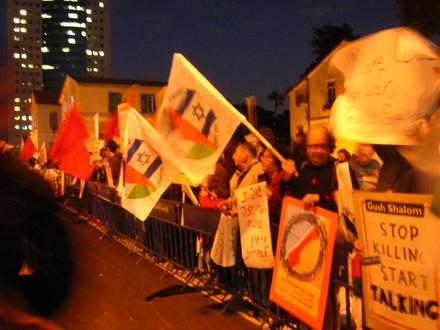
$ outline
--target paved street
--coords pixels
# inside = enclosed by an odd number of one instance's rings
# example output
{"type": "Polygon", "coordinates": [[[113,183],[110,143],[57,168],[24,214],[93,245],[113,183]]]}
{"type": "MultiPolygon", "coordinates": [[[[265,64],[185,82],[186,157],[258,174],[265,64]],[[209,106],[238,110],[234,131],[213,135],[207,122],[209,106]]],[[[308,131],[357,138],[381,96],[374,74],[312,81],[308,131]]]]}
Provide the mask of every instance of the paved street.
{"type": "Polygon", "coordinates": [[[68,329],[226,329],[255,329],[259,327],[235,313],[227,313],[220,315],[221,305],[195,290],[187,289],[181,294],[180,290],[182,283],[171,275],[166,276],[162,279],[163,270],[151,262],[146,261],[136,264],[139,255],[130,253],[128,249],[109,238],[102,238],[101,232],[86,223],[80,222],[67,211],[62,211],[63,218],[67,224],[73,244],[76,271],[72,294],[66,304],[53,319],[59,324],[68,329]]]}

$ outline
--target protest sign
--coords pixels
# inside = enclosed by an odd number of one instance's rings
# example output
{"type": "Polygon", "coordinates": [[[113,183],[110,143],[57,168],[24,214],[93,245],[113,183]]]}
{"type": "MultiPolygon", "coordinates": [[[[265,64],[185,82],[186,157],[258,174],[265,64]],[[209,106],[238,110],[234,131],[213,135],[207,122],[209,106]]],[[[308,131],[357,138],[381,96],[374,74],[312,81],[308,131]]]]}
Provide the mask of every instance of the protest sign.
{"type": "Polygon", "coordinates": [[[216,233],[214,239],[213,245],[210,254],[211,259],[218,265],[225,267],[230,267],[235,265],[236,257],[236,253],[238,234],[239,227],[237,217],[226,215],[222,213],[220,219],[216,233]]]}
{"type": "Polygon", "coordinates": [[[439,295],[439,279],[437,273],[438,263],[436,255],[439,250],[438,230],[440,219],[430,212],[431,195],[418,195],[363,192],[354,192],[358,231],[361,241],[363,258],[380,260],[379,264],[374,262],[369,265],[365,264],[362,268],[363,297],[366,326],[375,329],[440,329],[438,313],[439,295]]]}
{"type": "Polygon", "coordinates": [[[274,260],[272,246],[269,218],[268,203],[266,191],[266,182],[263,182],[235,190],[235,196],[237,200],[237,207],[240,235],[242,255],[245,265],[250,268],[272,268],[274,260]]]}
{"type": "Polygon", "coordinates": [[[378,32],[349,43],[333,55],[331,65],[341,72],[344,78],[344,93],[338,96],[333,106],[330,121],[333,130],[338,139],[349,140],[377,144],[408,145],[417,144],[418,120],[422,118],[428,118],[436,108],[439,100],[440,78],[440,59],[438,48],[427,39],[413,30],[401,27],[378,32]]]}
{"type": "Polygon", "coordinates": [[[338,217],[336,213],[317,207],[310,211],[304,210],[302,201],[289,197],[285,197],[283,203],[272,282],[270,293],[270,299],[313,328],[322,329],[325,313],[333,253],[338,217]]]}

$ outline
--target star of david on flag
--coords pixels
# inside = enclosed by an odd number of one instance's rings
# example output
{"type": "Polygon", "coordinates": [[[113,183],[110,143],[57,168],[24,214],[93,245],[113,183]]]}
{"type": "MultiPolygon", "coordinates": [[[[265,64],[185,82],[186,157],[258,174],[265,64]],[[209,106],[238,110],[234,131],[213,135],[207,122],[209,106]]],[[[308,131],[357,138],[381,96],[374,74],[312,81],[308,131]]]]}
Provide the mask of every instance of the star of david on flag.
{"type": "Polygon", "coordinates": [[[121,205],[127,210],[141,220],[146,219],[156,203],[172,181],[179,171],[169,159],[170,155],[168,155],[162,150],[163,141],[155,129],[132,107],[127,113],[124,136],[124,158],[126,162],[124,174],[125,184],[121,192],[121,205]]]}
{"type": "Polygon", "coordinates": [[[235,109],[201,73],[181,54],[174,54],[167,90],[162,105],[157,114],[156,127],[166,144],[174,154],[173,159],[179,168],[193,184],[198,184],[209,174],[214,172],[216,162],[221,155],[226,145],[240,123],[245,121],[245,117],[235,109]]]}

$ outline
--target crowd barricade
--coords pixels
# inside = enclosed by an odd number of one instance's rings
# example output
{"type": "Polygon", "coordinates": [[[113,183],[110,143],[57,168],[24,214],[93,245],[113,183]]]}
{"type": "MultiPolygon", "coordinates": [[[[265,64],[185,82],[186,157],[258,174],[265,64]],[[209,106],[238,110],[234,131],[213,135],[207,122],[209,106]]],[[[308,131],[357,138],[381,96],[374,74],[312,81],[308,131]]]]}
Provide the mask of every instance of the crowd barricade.
{"type": "MultiPolygon", "coordinates": [[[[156,257],[159,262],[166,261],[173,267],[178,267],[185,270],[187,274],[187,283],[196,277],[203,277],[206,282],[212,283],[233,295],[225,305],[225,309],[235,301],[245,301],[251,304],[263,317],[275,319],[279,322],[298,325],[299,321],[291,316],[280,307],[269,301],[269,294],[272,276],[272,269],[255,269],[245,267],[241,255],[240,244],[238,239],[236,264],[232,267],[220,267],[209,261],[209,253],[220,217],[220,213],[192,205],[164,199],[160,199],[146,221],[141,221],[121,207],[117,193],[114,189],[96,182],[88,181],[82,197],[79,198],[79,184],[66,184],[65,195],[69,202],[74,206],[94,217],[102,224],[106,226],[110,233],[121,235],[133,241],[144,249],[146,254],[156,257]]],[[[332,273],[332,284],[329,291],[329,300],[335,301],[335,288],[342,286],[346,287],[347,310],[346,319],[342,323],[347,324],[346,329],[350,329],[351,321],[348,295],[351,289],[348,284],[348,276],[347,257],[350,247],[336,245],[332,273]]],[[[274,248],[279,225],[271,223],[271,229],[274,248]]]]}

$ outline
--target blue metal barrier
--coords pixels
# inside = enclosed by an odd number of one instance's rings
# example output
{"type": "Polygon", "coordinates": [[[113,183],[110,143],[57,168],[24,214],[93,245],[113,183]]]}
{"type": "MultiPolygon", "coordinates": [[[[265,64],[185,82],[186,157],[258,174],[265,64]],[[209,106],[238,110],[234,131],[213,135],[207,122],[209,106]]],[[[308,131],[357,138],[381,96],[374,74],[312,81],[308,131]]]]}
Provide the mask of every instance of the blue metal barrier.
{"type": "MultiPolygon", "coordinates": [[[[209,252],[219,222],[220,214],[214,211],[200,208],[196,206],[163,199],[158,202],[147,221],[143,222],[136,218],[121,207],[115,190],[95,182],[88,182],[85,191],[82,202],[78,198],[79,186],[66,186],[66,198],[75,205],[81,205],[84,211],[95,217],[112,232],[129,238],[145,249],[148,254],[155,256],[161,261],[165,260],[170,262],[175,266],[183,268],[189,272],[188,282],[197,273],[202,272],[208,279],[240,299],[246,296],[253,306],[264,313],[290,324],[299,322],[279,307],[268,300],[272,275],[272,269],[255,269],[245,267],[241,254],[239,239],[237,245],[237,261],[234,267],[221,267],[211,263],[207,265],[200,265],[200,259],[196,252],[197,237],[202,238],[205,254],[209,252]]],[[[347,302],[349,293],[348,278],[348,268],[346,263],[348,251],[347,247],[335,247],[335,264],[333,268],[332,278],[335,284],[347,287],[347,302]]],[[[278,229],[278,224],[271,224],[273,245],[275,248],[278,229]]],[[[347,329],[350,329],[351,321],[350,313],[347,312],[347,329]]],[[[329,299],[335,299],[335,292],[329,292],[329,299]]]]}

